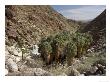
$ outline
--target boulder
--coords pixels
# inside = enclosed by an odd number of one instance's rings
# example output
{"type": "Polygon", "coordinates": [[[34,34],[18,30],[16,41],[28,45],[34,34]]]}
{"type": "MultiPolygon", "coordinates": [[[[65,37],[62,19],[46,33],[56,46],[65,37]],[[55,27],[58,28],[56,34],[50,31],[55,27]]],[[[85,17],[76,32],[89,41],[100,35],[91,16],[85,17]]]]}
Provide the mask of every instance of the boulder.
{"type": "Polygon", "coordinates": [[[22,51],[21,50],[16,48],[15,46],[10,46],[12,47],[8,47],[9,54],[10,53],[13,55],[21,57],[22,55],[22,51]]]}
{"type": "Polygon", "coordinates": [[[37,58],[34,59],[33,57],[29,56],[27,56],[25,60],[27,62],[25,64],[30,67],[33,68],[38,68],[36,67],[41,68],[44,64],[43,65],[44,62],[42,60],[42,58],[39,58],[35,59],[37,58]]]}
{"type": "Polygon", "coordinates": [[[98,68],[96,67],[98,66],[92,66],[90,69],[85,72],[83,72],[85,76],[95,75],[96,72],[98,68]]]}
{"type": "Polygon", "coordinates": [[[17,63],[18,62],[21,60],[21,57],[12,55],[10,57],[13,61],[17,63]]]}
{"type": "Polygon", "coordinates": [[[27,60],[31,60],[32,59],[31,56],[27,56],[26,59],[27,60]]]}
{"type": "Polygon", "coordinates": [[[36,73],[36,68],[24,68],[24,71],[23,69],[21,75],[24,76],[34,76],[35,71],[36,73]]]}
{"type": "Polygon", "coordinates": [[[100,64],[98,64],[97,67],[98,68],[95,74],[97,75],[100,74],[98,75],[105,74],[106,73],[105,66],[104,66],[100,64]]]}
{"type": "Polygon", "coordinates": [[[5,55],[9,55],[9,54],[8,50],[5,50],[5,55]]]}
{"type": "Polygon", "coordinates": [[[90,68],[91,75],[92,74],[94,74],[97,70],[98,69],[97,66],[94,66],[90,68]]]}
{"type": "Polygon", "coordinates": [[[25,69],[21,71],[20,76],[50,76],[53,75],[48,72],[40,68],[23,68],[25,69]]]}
{"type": "Polygon", "coordinates": [[[36,76],[52,76],[52,74],[40,68],[37,68],[35,73],[33,74],[36,76]]]}
{"type": "Polygon", "coordinates": [[[8,70],[6,68],[5,70],[5,75],[9,74],[8,73],[8,70]]]}
{"type": "Polygon", "coordinates": [[[35,68],[37,64],[35,60],[33,59],[26,59],[26,65],[30,67],[35,68]]]}
{"type": "Polygon", "coordinates": [[[22,56],[22,52],[18,52],[15,48],[12,52],[13,55],[21,57],[22,56]]]}
{"type": "Polygon", "coordinates": [[[25,61],[19,61],[21,62],[17,62],[18,70],[19,71],[21,72],[29,68],[25,63],[27,62],[25,61]]]}
{"type": "Polygon", "coordinates": [[[6,59],[6,64],[8,67],[9,71],[14,72],[18,71],[18,67],[16,63],[10,58],[7,60],[6,59]]]}
{"type": "Polygon", "coordinates": [[[20,57],[16,57],[16,62],[18,62],[22,59],[20,57]]]}
{"type": "Polygon", "coordinates": [[[81,74],[72,66],[70,66],[67,71],[67,75],[70,76],[79,76],[81,74]]]}
{"type": "Polygon", "coordinates": [[[99,66],[93,66],[89,69],[91,70],[89,70],[84,73],[86,76],[93,75],[102,75],[106,73],[105,69],[103,68],[105,67],[100,64],[97,65],[99,66]]]}

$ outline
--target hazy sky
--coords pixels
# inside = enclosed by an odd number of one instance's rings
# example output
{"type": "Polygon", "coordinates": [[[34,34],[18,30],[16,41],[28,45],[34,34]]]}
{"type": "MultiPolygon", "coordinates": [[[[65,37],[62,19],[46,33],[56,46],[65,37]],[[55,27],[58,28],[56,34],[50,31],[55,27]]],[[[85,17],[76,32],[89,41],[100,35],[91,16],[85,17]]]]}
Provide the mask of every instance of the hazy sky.
{"type": "Polygon", "coordinates": [[[106,6],[102,5],[52,5],[53,8],[64,16],[70,19],[81,20],[90,20],[94,18],[100,14],[100,13],[104,11],[105,8],[106,10],[106,6]]]}

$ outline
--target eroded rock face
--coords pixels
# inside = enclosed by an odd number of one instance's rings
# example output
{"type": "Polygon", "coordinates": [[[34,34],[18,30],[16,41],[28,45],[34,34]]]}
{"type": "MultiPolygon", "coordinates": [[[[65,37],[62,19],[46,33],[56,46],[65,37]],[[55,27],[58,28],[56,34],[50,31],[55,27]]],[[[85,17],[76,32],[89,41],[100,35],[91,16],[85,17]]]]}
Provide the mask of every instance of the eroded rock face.
{"type": "Polygon", "coordinates": [[[5,61],[7,62],[5,62],[10,72],[14,72],[18,71],[18,67],[17,64],[13,61],[14,60],[10,58],[5,61]]]}

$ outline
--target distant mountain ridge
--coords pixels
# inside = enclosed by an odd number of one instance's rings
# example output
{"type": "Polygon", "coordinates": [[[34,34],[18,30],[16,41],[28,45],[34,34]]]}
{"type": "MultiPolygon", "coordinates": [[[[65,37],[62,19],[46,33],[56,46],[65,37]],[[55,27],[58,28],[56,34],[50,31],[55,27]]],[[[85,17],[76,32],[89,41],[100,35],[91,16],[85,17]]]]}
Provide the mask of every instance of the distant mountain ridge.
{"type": "Polygon", "coordinates": [[[93,35],[94,43],[94,45],[98,44],[98,45],[102,46],[106,44],[106,11],[105,9],[102,13],[93,20],[88,24],[84,27],[85,28],[80,31],[83,32],[88,32],[93,35]]]}

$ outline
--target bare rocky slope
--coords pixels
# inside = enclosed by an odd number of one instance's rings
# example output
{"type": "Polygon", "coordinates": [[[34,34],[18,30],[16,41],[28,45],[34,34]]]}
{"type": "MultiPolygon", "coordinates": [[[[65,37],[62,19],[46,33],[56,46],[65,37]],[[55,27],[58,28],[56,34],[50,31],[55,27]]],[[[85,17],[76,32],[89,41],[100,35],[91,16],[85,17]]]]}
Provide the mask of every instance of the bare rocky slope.
{"type": "MultiPolygon", "coordinates": [[[[38,6],[22,6],[24,5],[17,6],[13,6],[15,5],[11,6],[7,5],[5,9],[6,11],[6,31],[5,29],[6,33],[6,44],[10,44],[11,45],[13,43],[20,41],[24,44],[24,43],[30,45],[30,44],[34,44],[39,42],[41,38],[48,36],[52,34],[55,34],[60,32],[64,30],[66,30],[70,31],[75,27],[77,28],[78,25],[76,24],[74,24],[74,27],[71,27],[67,22],[66,18],[62,15],[54,10],[51,6],[45,6],[47,5],[43,6],[42,5],[38,6]]],[[[75,29],[74,30],[75,32],[75,29]]]]}

